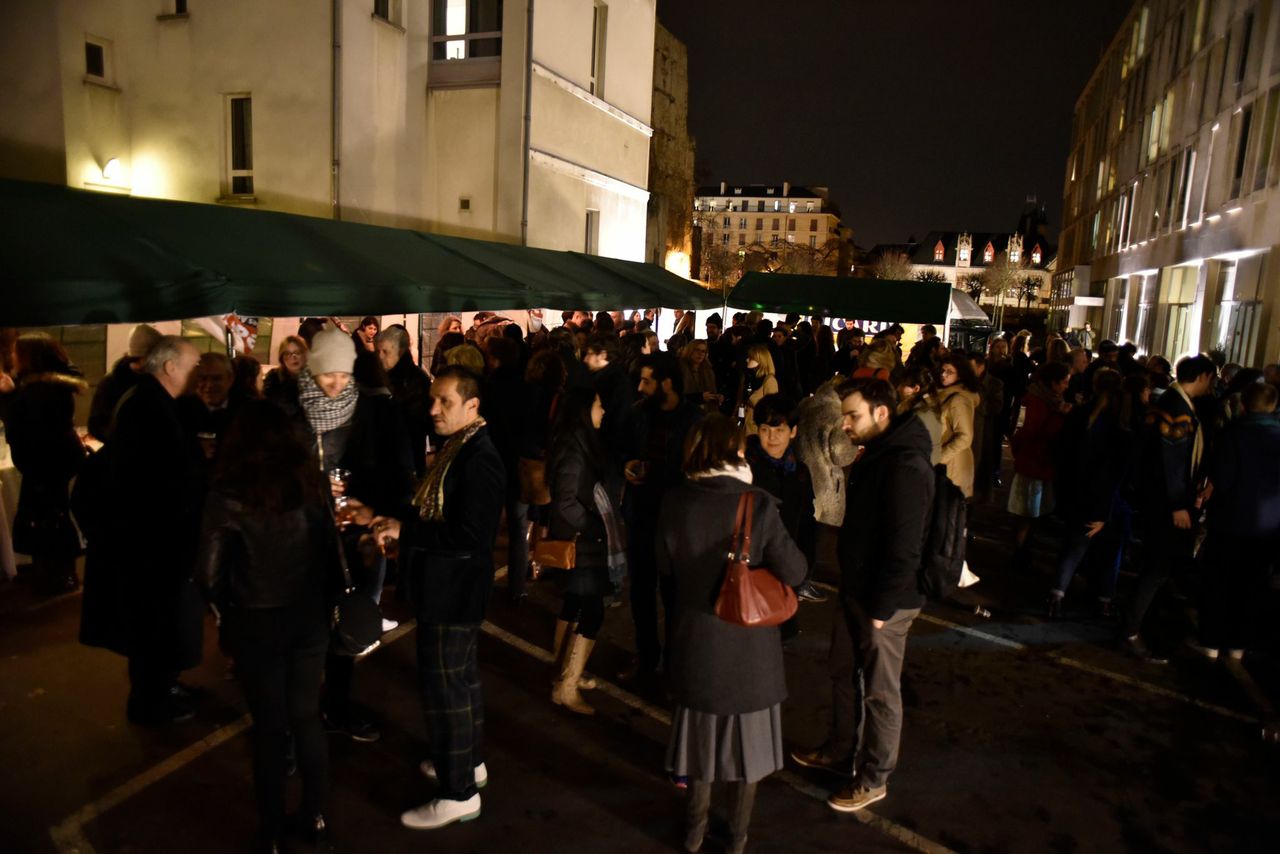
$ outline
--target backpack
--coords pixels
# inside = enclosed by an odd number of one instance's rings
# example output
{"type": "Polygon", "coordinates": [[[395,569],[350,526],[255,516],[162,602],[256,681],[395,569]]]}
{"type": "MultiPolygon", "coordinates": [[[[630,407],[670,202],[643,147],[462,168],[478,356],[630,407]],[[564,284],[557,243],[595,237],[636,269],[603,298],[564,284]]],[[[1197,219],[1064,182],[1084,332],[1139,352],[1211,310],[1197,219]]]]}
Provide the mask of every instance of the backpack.
{"type": "Polygon", "coordinates": [[[920,591],[930,600],[944,599],[958,587],[965,562],[967,507],[963,492],[947,476],[945,464],[934,466],[935,494],[918,577],[920,591]]]}

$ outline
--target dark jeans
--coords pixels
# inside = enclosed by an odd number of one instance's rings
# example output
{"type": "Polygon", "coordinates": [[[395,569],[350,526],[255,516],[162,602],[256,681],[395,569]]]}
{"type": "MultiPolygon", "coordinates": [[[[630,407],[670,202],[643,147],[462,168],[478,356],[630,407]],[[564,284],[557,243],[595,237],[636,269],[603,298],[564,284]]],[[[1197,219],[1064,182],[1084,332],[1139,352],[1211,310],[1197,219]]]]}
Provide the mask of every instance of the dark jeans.
{"type": "Polygon", "coordinates": [[[148,650],[135,650],[128,657],[128,673],[130,684],[130,691],[128,699],[128,709],[131,716],[143,716],[162,713],[169,701],[170,691],[177,683],[178,673],[148,650]]]}
{"type": "Polygon", "coordinates": [[[902,725],[901,677],[908,634],[919,609],[897,610],[881,629],[874,628],[863,607],[852,598],[842,596],[840,602],[843,619],[834,619],[829,665],[833,686],[833,723],[828,748],[837,759],[853,756],[859,782],[871,788],[883,787],[897,763],[902,725]],[[859,749],[854,755],[855,738],[859,749]]]}
{"type": "Polygon", "coordinates": [[[1131,514],[1127,509],[1117,509],[1100,532],[1092,538],[1086,537],[1083,523],[1068,522],[1068,532],[1064,537],[1058,565],[1057,581],[1053,590],[1057,593],[1065,594],[1077,570],[1088,558],[1097,574],[1096,579],[1097,596],[1100,600],[1109,602],[1114,596],[1125,546],[1130,538],[1131,514]]]}
{"type": "Polygon", "coordinates": [[[518,497],[513,498],[509,497],[505,506],[508,542],[507,553],[508,560],[507,579],[509,597],[514,600],[525,593],[529,561],[529,550],[527,537],[529,517],[529,505],[519,501],[518,497]]]}
{"type": "Polygon", "coordinates": [[[594,640],[602,627],[605,613],[603,596],[596,596],[565,593],[559,620],[576,624],[576,634],[594,640]]]}
{"type": "Polygon", "coordinates": [[[1123,637],[1131,637],[1139,634],[1147,613],[1159,592],[1172,575],[1183,575],[1189,567],[1193,558],[1195,538],[1195,528],[1179,529],[1172,524],[1171,513],[1155,511],[1146,515],[1147,525],[1143,542],[1146,550],[1146,560],[1133,597],[1126,612],[1121,631],[1123,637]],[[1155,518],[1157,512],[1161,514],[1159,518],[1155,518]]]}
{"type": "MultiPolygon", "coordinates": [[[[663,644],[659,637],[658,622],[658,598],[661,594],[664,615],[673,615],[673,583],[671,577],[660,577],[656,565],[655,541],[656,532],[652,519],[632,524],[628,534],[628,569],[630,576],[630,605],[635,628],[637,653],[642,669],[655,670],[662,660],[663,644]]],[[[670,656],[674,619],[665,619],[665,646],[670,656]]],[[[671,661],[666,662],[667,672],[671,672],[671,661]]]]}
{"type": "Polygon", "coordinates": [[[228,637],[236,659],[238,672],[253,721],[252,744],[254,779],[260,819],[264,830],[279,831],[285,815],[286,761],[287,742],[292,733],[302,785],[301,816],[308,817],[322,815],[328,786],[328,748],[319,714],[319,697],[329,639],[328,618],[321,602],[308,605],[268,609],[228,609],[227,619],[228,637]]]}
{"type": "Polygon", "coordinates": [[[453,800],[466,800],[477,792],[474,776],[475,766],[483,762],[483,703],[477,664],[478,625],[436,625],[419,623],[417,629],[418,672],[429,743],[429,753],[440,782],[439,798],[453,800]]]}

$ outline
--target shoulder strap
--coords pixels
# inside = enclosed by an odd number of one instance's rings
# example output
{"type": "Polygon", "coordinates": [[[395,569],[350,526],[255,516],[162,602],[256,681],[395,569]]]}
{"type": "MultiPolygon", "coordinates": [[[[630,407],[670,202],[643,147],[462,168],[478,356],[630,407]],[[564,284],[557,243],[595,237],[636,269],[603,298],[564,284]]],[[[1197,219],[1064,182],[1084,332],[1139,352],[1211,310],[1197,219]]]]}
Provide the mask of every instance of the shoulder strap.
{"type": "Polygon", "coordinates": [[[741,501],[745,503],[745,519],[742,529],[742,545],[741,550],[743,562],[748,562],[750,558],[751,536],[755,498],[754,492],[749,489],[743,495],[741,501]]]}
{"type": "Polygon", "coordinates": [[[742,553],[742,536],[747,510],[747,503],[749,492],[744,492],[740,497],[737,507],[734,527],[731,535],[729,556],[729,560],[739,560],[742,553]]]}

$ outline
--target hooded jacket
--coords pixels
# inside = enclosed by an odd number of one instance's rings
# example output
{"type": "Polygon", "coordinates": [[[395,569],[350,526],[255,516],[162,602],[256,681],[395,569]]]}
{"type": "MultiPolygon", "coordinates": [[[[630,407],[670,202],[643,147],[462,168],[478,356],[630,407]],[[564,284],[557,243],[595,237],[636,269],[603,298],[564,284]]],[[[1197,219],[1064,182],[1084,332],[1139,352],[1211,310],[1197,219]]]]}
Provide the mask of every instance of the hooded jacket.
{"type": "Polygon", "coordinates": [[[856,457],[856,448],[842,429],[841,402],[834,388],[843,378],[837,378],[821,386],[813,397],[805,399],[797,407],[798,426],[795,447],[797,455],[809,470],[814,494],[815,516],[818,523],[837,527],[843,522],[845,511],[845,469],[856,457]]]}
{"type": "Polygon", "coordinates": [[[896,611],[922,608],[924,600],[917,581],[934,494],[935,475],[930,464],[933,443],[926,427],[913,412],[895,417],[886,432],[869,442],[850,470],[846,511],[838,543],[838,557],[841,574],[841,593],[859,603],[873,619],[889,620],[896,611]]]}

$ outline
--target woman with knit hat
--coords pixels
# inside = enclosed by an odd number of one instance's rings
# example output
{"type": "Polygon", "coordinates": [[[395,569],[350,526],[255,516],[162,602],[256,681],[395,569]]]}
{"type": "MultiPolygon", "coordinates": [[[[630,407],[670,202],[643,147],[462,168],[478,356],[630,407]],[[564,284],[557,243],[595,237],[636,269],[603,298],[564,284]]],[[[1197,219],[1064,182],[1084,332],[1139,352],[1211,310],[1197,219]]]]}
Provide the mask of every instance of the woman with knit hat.
{"type": "MultiPolygon", "coordinates": [[[[298,401],[304,429],[322,469],[329,474],[335,497],[343,495],[358,509],[355,522],[367,524],[374,514],[388,514],[408,504],[413,495],[413,462],[406,428],[391,396],[365,393],[353,379],[356,351],[353,339],[334,326],[327,326],[314,336],[306,365],[298,375],[298,401]]],[[[355,713],[350,698],[354,659],[330,653],[326,668],[326,723],[330,731],[343,732],[358,741],[375,741],[380,734],[376,726],[355,713]]],[[[386,564],[369,534],[356,526],[343,532],[342,537],[348,563],[357,586],[379,600],[386,564]]]]}

